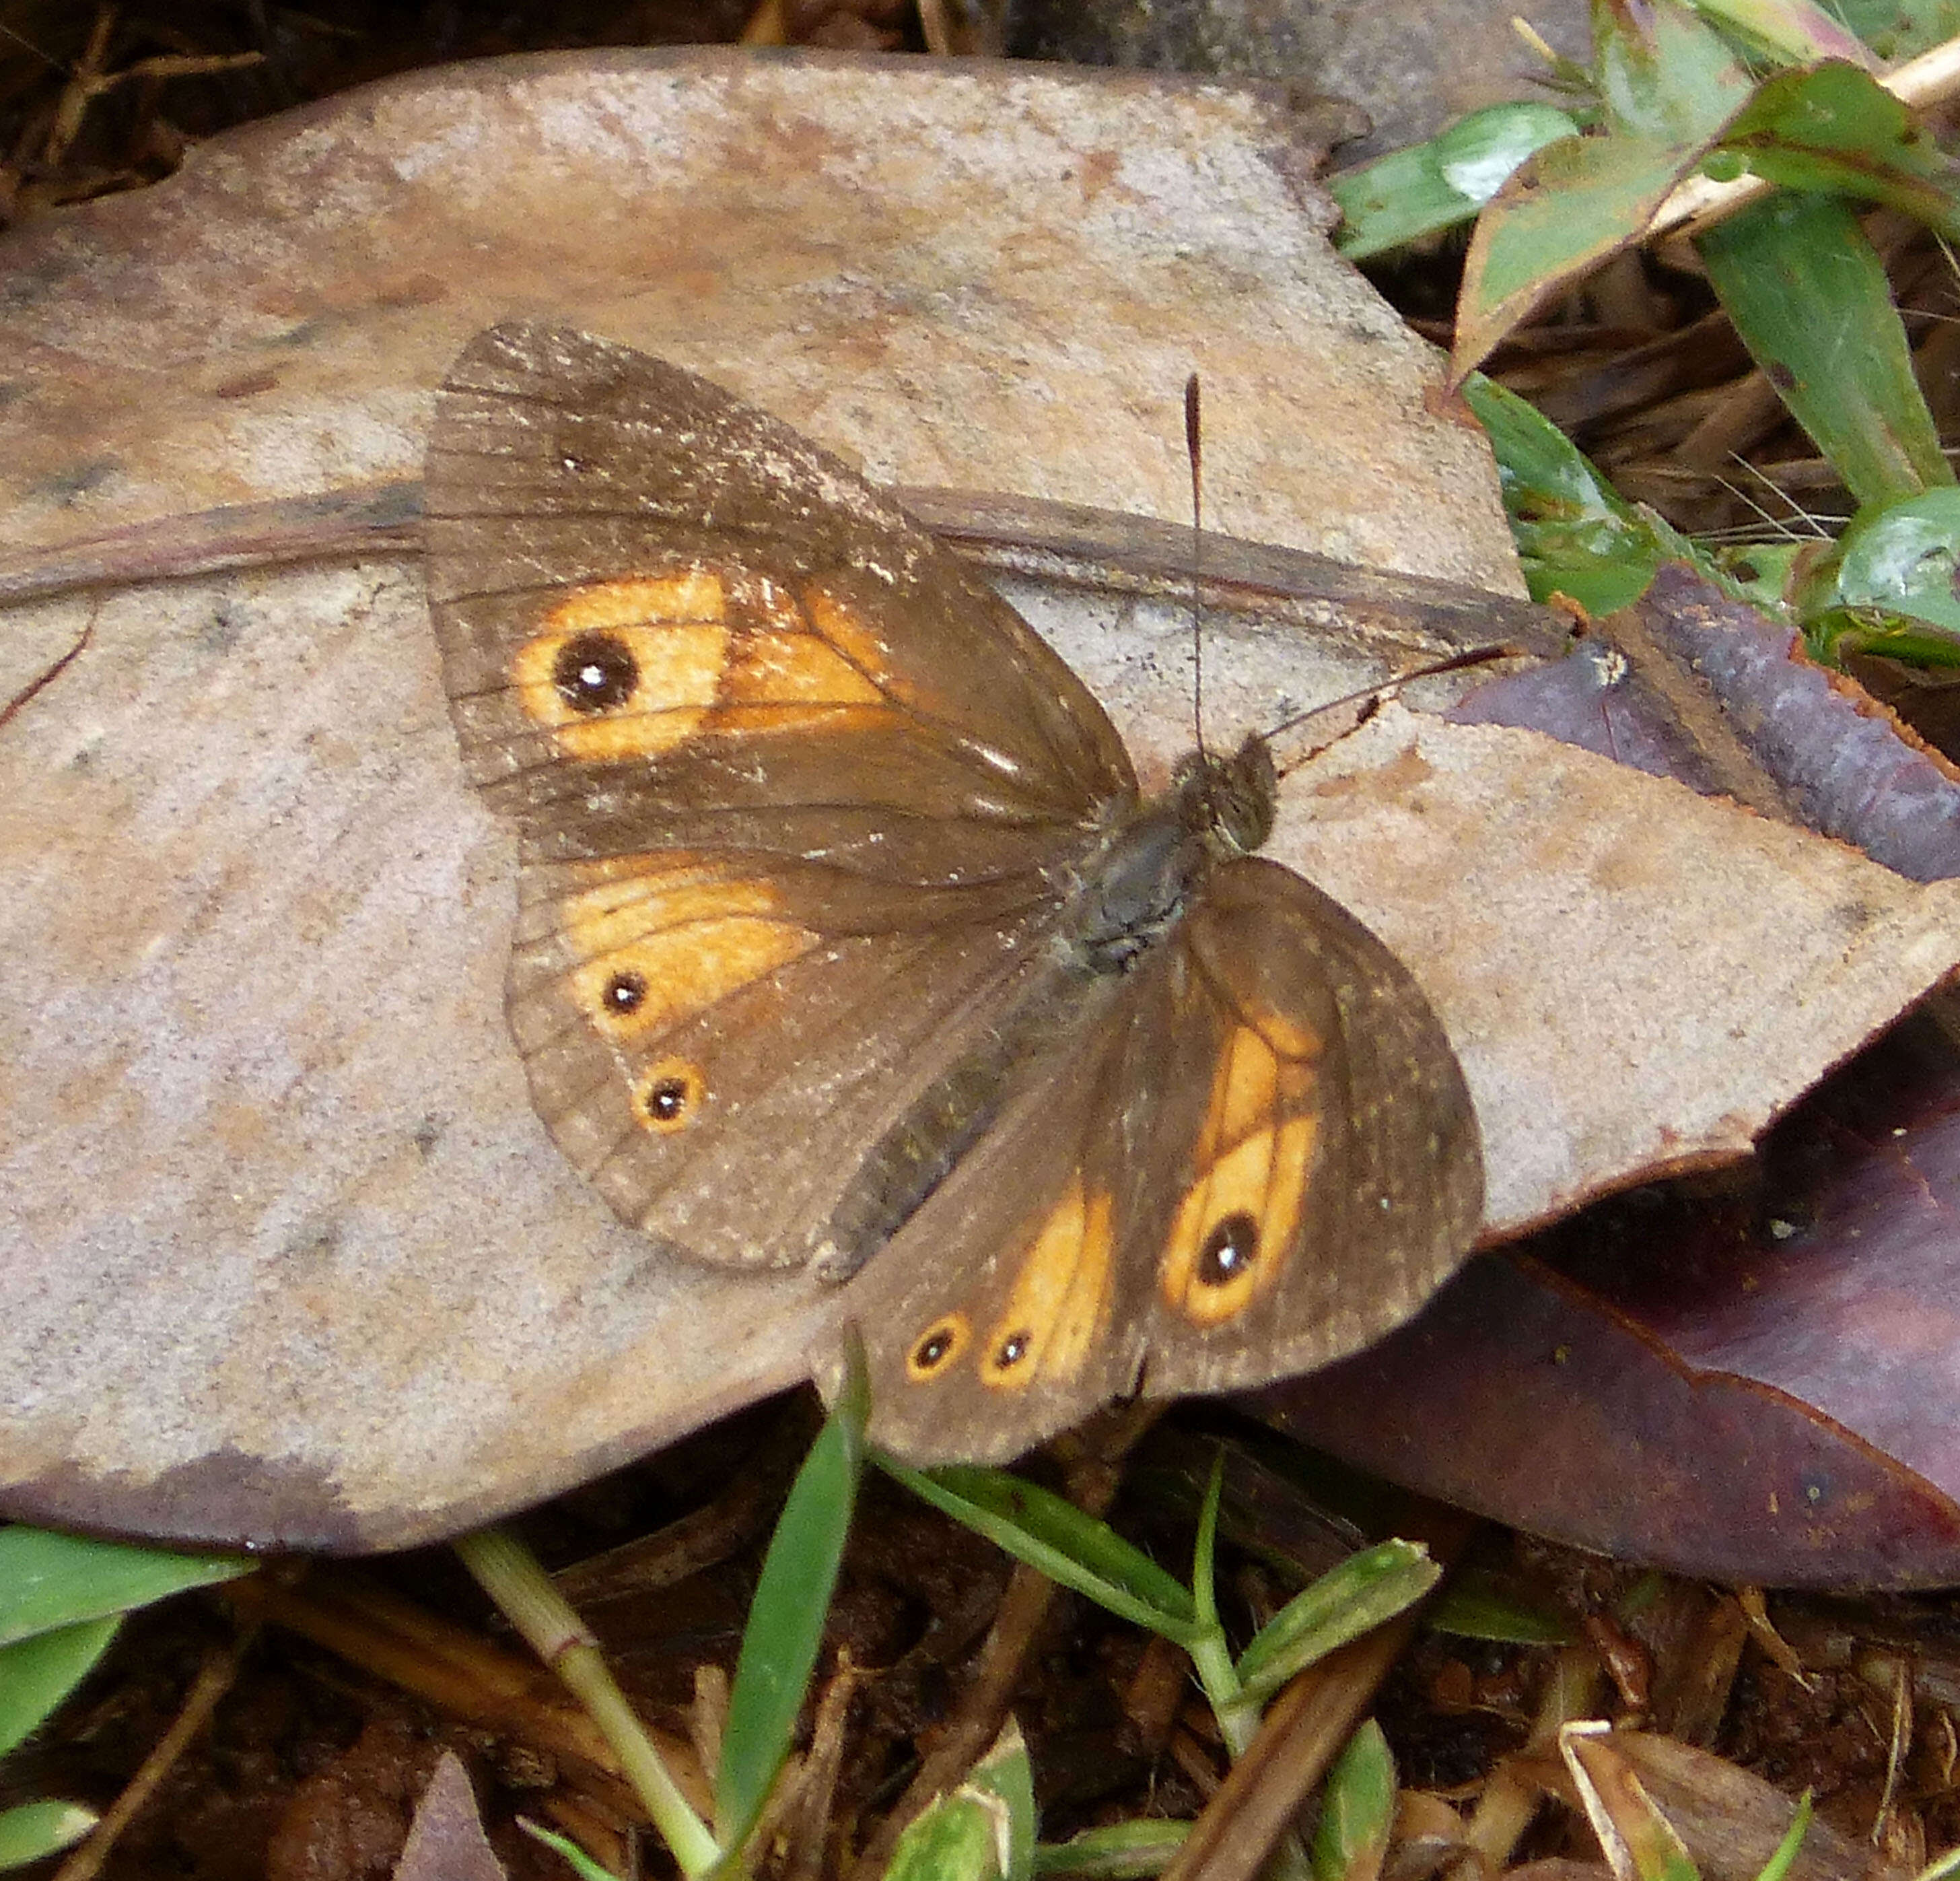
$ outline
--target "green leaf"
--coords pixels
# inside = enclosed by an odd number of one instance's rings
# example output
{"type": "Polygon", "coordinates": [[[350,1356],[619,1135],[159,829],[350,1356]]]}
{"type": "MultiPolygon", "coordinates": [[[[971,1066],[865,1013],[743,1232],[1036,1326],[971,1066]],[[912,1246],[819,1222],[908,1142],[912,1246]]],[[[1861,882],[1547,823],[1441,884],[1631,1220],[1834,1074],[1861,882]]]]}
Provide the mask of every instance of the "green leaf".
{"type": "Polygon", "coordinates": [[[588,1854],[583,1848],[569,1838],[526,1817],[516,1818],[518,1828],[533,1839],[557,1853],[566,1861],[581,1881],[619,1881],[619,1878],[588,1854]]]}
{"type": "Polygon", "coordinates": [[[1799,1798],[1789,1828],[1757,1877],[1755,1881],[1787,1881],[1811,1822],[1813,1813],[1813,1793],[1807,1787],[1799,1798]]]}
{"type": "Polygon", "coordinates": [[[1328,180],[1328,187],[1342,210],[1343,222],[1335,238],[1338,250],[1352,261],[1364,259],[1470,220],[1526,158],[1548,143],[1577,133],[1570,116],[1542,102],[1492,105],[1468,115],[1430,142],[1397,151],[1328,180]]]}
{"type": "Polygon", "coordinates": [[[879,1453],[873,1456],[879,1466],[924,1501],[994,1542],[1009,1554],[1122,1617],[1185,1645],[1201,1629],[1191,1593],[1178,1581],[1104,1524],[1058,1496],[1005,1472],[955,1466],[922,1473],[879,1453]]]}
{"type": "Polygon", "coordinates": [[[937,1800],[902,1833],[886,1873],[886,1881],[1032,1881],[1035,1855],[1035,1811],[1030,1765],[1017,1724],[1010,1718],[990,1751],[957,1790],[937,1800]]]}
{"type": "Polygon", "coordinates": [[[1379,1726],[1370,1717],[1354,1732],[1328,1774],[1311,1853],[1314,1881],[1373,1881],[1380,1873],[1394,1823],[1397,1800],[1397,1779],[1393,1759],[1379,1726]]]}
{"type": "Polygon", "coordinates": [[[846,1383],[797,1477],[765,1556],[743,1641],[730,1694],[716,1786],[716,1829],[724,1848],[737,1848],[753,1826],[790,1747],[804,1694],[814,1667],[852,1516],[864,1454],[864,1433],[869,1412],[861,1350],[854,1351],[846,1383]]]}
{"type": "Polygon", "coordinates": [[[1809,63],[1824,59],[1842,59],[1865,64],[1869,56],[1856,33],[1830,13],[1806,0],[1696,0],[1698,11],[1706,18],[1720,22],[1781,62],[1809,63]]]}
{"type": "Polygon", "coordinates": [[[120,1627],[121,1615],[110,1615],[45,1631],[0,1648],[0,1756],[11,1750],[37,1728],[97,1663],[120,1627]]]}
{"type": "Polygon", "coordinates": [[[1595,46],[1593,76],[1612,142],[1629,136],[1673,147],[1685,154],[1704,146],[1747,100],[1753,88],[1751,75],[1719,34],[1681,0],[1652,0],[1650,5],[1596,4],[1593,8],[1595,46]]]}
{"type": "Polygon", "coordinates": [[[1960,597],[1955,590],[1960,578],[1960,489],[1938,489],[1855,517],[1841,539],[1832,601],[1843,608],[1877,609],[1911,617],[1951,633],[1960,634],[1960,597]]]}
{"type": "Polygon", "coordinates": [[[255,1563],[230,1556],[184,1555],[80,1538],[22,1526],[0,1528],[0,1646],[47,1630],[126,1612],[192,1587],[220,1583],[254,1571],[255,1563]]]}
{"type": "Polygon", "coordinates": [[[1466,401],[1491,439],[1521,565],[1533,598],[1543,602],[1562,594],[1596,615],[1607,614],[1638,600],[1663,562],[1683,561],[1726,586],[1720,568],[1660,517],[1622,498],[1563,433],[1522,398],[1480,375],[1473,374],[1462,388],[1466,401]]]}
{"type": "Polygon", "coordinates": [[[1419,1544],[1393,1539],[1354,1555],[1297,1595],[1262,1629],[1238,1659],[1236,1671],[1247,1700],[1264,1701],[1304,1667],[1405,1610],[1433,1587],[1441,1571],[1419,1544]]]}
{"type": "Polygon", "coordinates": [[[1698,244],[1713,285],[1752,355],[1861,505],[1885,506],[1955,480],[1911,368],[1909,349],[1883,268],[1850,207],[1832,199],[1781,194],[1743,211],[1701,237],[1698,244]]]}
{"type": "Polygon", "coordinates": [[[1518,1645],[1570,1643],[1574,1630],[1562,1615],[1527,1603],[1512,1593],[1487,1571],[1461,1569],[1425,1610],[1424,1624],[1432,1630],[1464,1638],[1518,1645]]]}
{"type": "Polygon", "coordinates": [[[1951,237],[1960,229],[1960,206],[1954,197],[1956,168],[1901,102],[1861,65],[1835,62],[1778,75],[1766,81],[1722,134],[1720,150],[1770,180],[1796,189],[1847,193],[1895,207],[1951,237]]]}
{"type": "Polygon", "coordinates": [[[1960,34],[1960,0],[1833,0],[1834,8],[1849,30],[1879,59],[1888,62],[1909,59],[1960,34]]]}
{"type": "Polygon", "coordinates": [[[1071,1876],[1072,1881],[1138,1881],[1160,1874],[1188,1839],[1192,1825],[1188,1822],[1150,1819],[1129,1821],[1085,1831],[1062,1844],[1040,1845],[1036,1851],[1034,1871],[1038,1876],[1071,1876]]]}
{"type": "Polygon", "coordinates": [[[1010,1717],[988,1752],[972,1769],[967,1785],[997,1800],[1007,1809],[1008,1834],[1003,1870],[1004,1881],[1030,1881],[1033,1873],[1037,1821],[1031,1763],[1017,1721],[1010,1717]]]}
{"type": "Polygon", "coordinates": [[[1487,206],[1469,244],[1457,308],[1457,336],[1452,360],[1452,377],[1461,378],[1541,304],[1640,238],[1649,221],[1675,186],[1699,165],[1705,147],[1628,135],[1563,138],[1544,146],[1516,173],[1487,206]]]}
{"type": "Polygon", "coordinates": [[[74,1846],[92,1830],[99,1819],[94,1813],[79,1805],[60,1800],[34,1801],[0,1811],[0,1871],[21,1867],[74,1846]]]}

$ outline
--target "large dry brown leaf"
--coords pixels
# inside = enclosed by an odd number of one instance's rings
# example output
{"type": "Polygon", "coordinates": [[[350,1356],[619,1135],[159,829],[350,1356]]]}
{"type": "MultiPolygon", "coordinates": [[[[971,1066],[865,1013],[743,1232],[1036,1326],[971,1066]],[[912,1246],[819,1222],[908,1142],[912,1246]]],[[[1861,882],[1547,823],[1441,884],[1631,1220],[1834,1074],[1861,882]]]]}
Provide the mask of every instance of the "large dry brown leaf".
{"type": "MultiPolygon", "coordinates": [[[[0,1480],[17,1511],[158,1533],[360,1548],[438,1535],[573,1482],[804,1373],[808,1347],[852,1302],[797,1277],[699,1273],[661,1264],[568,1172],[530,1113],[500,1012],[513,881],[511,843],[463,786],[412,565],[252,571],[41,600],[8,616],[5,655],[24,680],[78,648],[0,730],[0,1234],[9,1311],[0,1318],[0,1480]]],[[[1215,514],[1228,529],[1510,583],[1501,520],[1473,439],[1423,412],[1434,368],[1321,246],[1271,109],[1230,91],[1042,75],[714,56],[533,61],[405,81],[213,145],[179,182],[15,241],[11,278],[32,286],[0,320],[18,392],[0,418],[24,504],[9,538],[17,562],[215,503],[298,498],[412,470],[433,378],[478,319],[515,310],[567,315],[704,367],[903,479],[1177,514],[1182,483],[1169,408],[1192,355],[1207,371],[1215,514]]],[[[1456,1040],[1480,1106],[1497,1232],[1511,1231],[1662,1167],[1723,1160],[1960,957],[1955,892],[1917,889],[1845,849],[1514,729],[1446,724],[1393,708],[1289,781],[1278,854],[1309,869],[1408,955],[1456,1040]]],[[[1189,720],[1179,613],[1017,584],[1016,594],[1110,705],[1146,769],[1161,775],[1189,720]]],[[[1242,616],[1207,642],[1218,736],[1380,670],[1367,648],[1242,616]]]]}

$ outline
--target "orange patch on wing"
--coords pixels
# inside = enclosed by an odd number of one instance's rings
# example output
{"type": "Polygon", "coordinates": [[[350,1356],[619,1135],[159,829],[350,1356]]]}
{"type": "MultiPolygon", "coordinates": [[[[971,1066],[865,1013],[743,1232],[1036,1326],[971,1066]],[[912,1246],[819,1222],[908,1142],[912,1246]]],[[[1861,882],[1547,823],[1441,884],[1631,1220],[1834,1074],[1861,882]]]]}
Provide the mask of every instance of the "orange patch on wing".
{"type": "Polygon", "coordinates": [[[1314,1080],[1309,1053],[1282,1057],[1258,1032],[1242,1026],[1232,1033],[1220,1056],[1196,1154],[1200,1174],[1179,1202],[1159,1265],[1159,1289],[1169,1308],[1197,1326],[1211,1327],[1235,1319],[1278,1280],[1301,1219],[1319,1127],[1311,1102],[1314,1080]]]}
{"type": "Polygon", "coordinates": [[[1113,1261],[1112,1201],[1107,1191],[1089,1192],[1078,1173],[1047,1218],[1025,1256],[1006,1307],[993,1328],[979,1366],[982,1382],[997,1388],[1020,1390],[1041,1377],[1070,1379],[1080,1371],[1106,1319],[1113,1261]]]}
{"type": "Polygon", "coordinates": [[[656,623],[719,623],[726,621],[729,599],[727,585],[720,572],[690,567],[668,575],[623,578],[580,588],[554,607],[546,619],[549,631],[564,635],[656,623]]]}
{"type": "Polygon", "coordinates": [[[877,689],[889,685],[886,644],[877,630],[818,581],[807,583],[801,594],[803,610],[814,632],[877,689]]]}
{"type": "Polygon", "coordinates": [[[875,685],[823,640],[810,633],[759,632],[740,637],[721,690],[721,702],[733,706],[762,705],[856,705],[881,703],[882,695],[875,685]]]}
{"type": "Polygon", "coordinates": [[[708,730],[770,733],[809,728],[842,729],[861,720],[865,708],[883,708],[883,648],[875,632],[812,585],[822,619],[817,621],[775,582],[732,566],[721,570],[691,567],[663,576],[637,576],[580,589],[558,603],[514,657],[511,680],[526,716],[551,730],[562,751],[583,761],[616,762],[661,756],[708,730]],[[567,677],[588,665],[603,686],[581,692],[567,677]]]}
{"type": "MultiPolygon", "coordinates": [[[[730,630],[718,623],[641,619],[629,624],[610,622],[603,629],[550,627],[520,648],[512,665],[513,683],[522,708],[535,723],[552,729],[562,750],[581,760],[606,761],[660,755],[692,737],[717,699],[730,657],[730,630]],[[558,683],[560,661],[567,648],[583,635],[599,632],[632,663],[632,683],[620,699],[599,711],[587,710],[568,695],[558,683]]],[[[568,602],[552,618],[574,610],[577,602],[568,602]]]]}
{"type": "Polygon", "coordinates": [[[563,941],[577,962],[571,972],[573,999],[603,1035],[622,1040],[653,1036],[795,959],[818,944],[818,934],[773,912],[778,901],[768,883],[718,878],[710,870],[684,867],[628,874],[567,898],[561,909],[563,941]]]}

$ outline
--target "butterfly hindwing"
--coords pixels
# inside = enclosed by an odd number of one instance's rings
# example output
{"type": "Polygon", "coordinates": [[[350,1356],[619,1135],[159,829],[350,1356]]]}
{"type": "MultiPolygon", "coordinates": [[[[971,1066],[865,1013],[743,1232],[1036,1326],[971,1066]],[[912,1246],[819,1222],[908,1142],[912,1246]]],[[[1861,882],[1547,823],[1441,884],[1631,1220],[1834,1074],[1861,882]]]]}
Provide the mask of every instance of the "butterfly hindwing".
{"type": "Polygon", "coordinates": [[[1026,1445],[1034,1420],[1045,1433],[1136,1388],[1153,1396],[1225,1389],[1315,1367],[1359,1348],[1408,1316],[1459,1262],[1481,1220],[1482,1166],[1472,1110],[1447,1042],[1398,960],[1366,929],[1290,870],[1255,858],[1214,870],[1166,944],[1083,1007],[1080,1023],[1030,1070],[998,1128],[907,1225],[859,1287],[856,1312],[873,1363],[873,1436],[911,1457],[1003,1460],[1026,1445]]]}

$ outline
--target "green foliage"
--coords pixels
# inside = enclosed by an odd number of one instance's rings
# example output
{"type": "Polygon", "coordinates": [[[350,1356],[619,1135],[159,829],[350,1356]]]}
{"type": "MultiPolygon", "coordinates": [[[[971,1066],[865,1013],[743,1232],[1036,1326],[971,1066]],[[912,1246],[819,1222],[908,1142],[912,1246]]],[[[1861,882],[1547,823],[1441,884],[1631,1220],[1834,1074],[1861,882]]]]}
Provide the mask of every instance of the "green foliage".
{"type": "Polygon", "coordinates": [[[1442,225],[1452,193],[1465,220],[1473,191],[1445,189],[1443,152],[1465,137],[1490,154],[1458,309],[1456,369],[1496,451],[1519,555],[1534,595],[1564,594],[1598,613],[1637,600],[1662,561],[1685,559],[1737,594],[1801,625],[1820,657],[1871,646],[1926,664],[1960,664],[1960,629],[1949,581],[1955,546],[1948,490],[1955,482],[1923,396],[1882,266],[1859,225],[1857,205],[1885,205],[1950,239],[1960,236],[1960,167],[1870,69],[1875,59],[1915,54],[1960,31],[1960,0],[1873,0],[1825,9],[1810,0],[1659,0],[1638,8],[1598,0],[1592,66],[1561,69],[1561,82],[1583,81],[1564,135],[1542,105],[1530,119],[1484,112],[1415,150],[1395,153],[1334,183],[1348,221],[1339,237],[1346,253],[1363,256],[1442,225]],[[1655,515],[1620,498],[1554,428],[1468,370],[1539,305],[1644,237],[1661,206],[1696,178],[1774,186],[1696,237],[1711,283],[1749,353],[1860,506],[1838,551],[1793,542],[1724,554],[1696,549],[1655,515]],[[1488,169],[1529,146],[1507,181],[1490,194],[1488,169]]]}
{"type": "MultiPolygon", "coordinates": [[[[192,1587],[212,1584],[253,1571],[251,1562],[219,1555],[191,1556],[14,1526],[0,1529],[0,1755],[15,1748],[37,1730],[96,1665],[117,1633],[124,1613],[192,1587]]],[[[97,1819],[76,1804],[49,1800],[28,1803],[0,1813],[0,1870],[24,1865],[72,1846],[88,1833],[97,1819]]]]}

